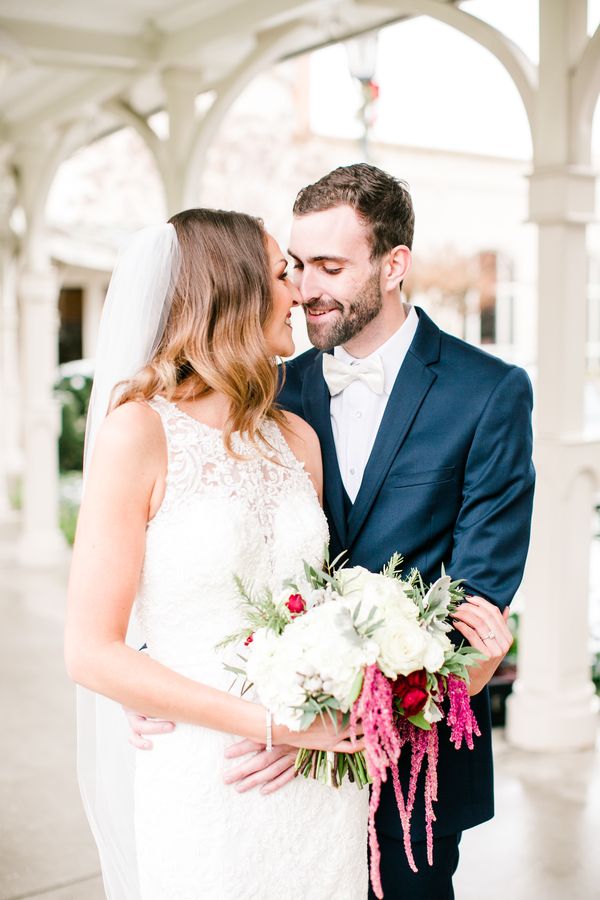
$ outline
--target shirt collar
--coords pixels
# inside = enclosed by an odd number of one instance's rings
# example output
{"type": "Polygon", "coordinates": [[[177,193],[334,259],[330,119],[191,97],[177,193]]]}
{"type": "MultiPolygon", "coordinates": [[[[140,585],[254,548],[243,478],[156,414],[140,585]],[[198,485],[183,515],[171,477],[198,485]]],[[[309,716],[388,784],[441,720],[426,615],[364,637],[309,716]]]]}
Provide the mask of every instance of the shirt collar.
{"type": "MultiPolygon", "coordinates": [[[[365,359],[370,359],[376,356],[381,358],[384,369],[384,391],[389,396],[396,380],[398,373],[414,337],[419,321],[417,314],[414,307],[404,304],[407,315],[405,320],[397,331],[383,344],[365,359]]],[[[350,365],[359,361],[359,359],[351,355],[341,346],[336,346],[333,351],[335,357],[350,365]]]]}

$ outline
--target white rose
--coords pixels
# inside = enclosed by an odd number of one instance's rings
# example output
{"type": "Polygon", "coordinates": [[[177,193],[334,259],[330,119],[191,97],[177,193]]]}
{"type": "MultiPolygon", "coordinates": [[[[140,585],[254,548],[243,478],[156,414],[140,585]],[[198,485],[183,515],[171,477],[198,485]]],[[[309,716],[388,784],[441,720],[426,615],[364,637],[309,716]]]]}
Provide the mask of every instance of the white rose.
{"type": "Polygon", "coordinates": [[[387,615],[384,626],[376,632],[375,637],[380,647],[378,662],[383,673],[390,678],[396,678],[399,674],[407,675],[424,667],[424,658],[427,647],[427,636],[424,630],[415,622],[396,611],[387,615]]]}
{"type": "Polygon", "coordinates": [[[358,591],[362,591],[365,583],[374,575],[367,569],[361,566],[351,567],[352,568],[345,567],[336,572],[336,579],[341,587],[343,595],[347,596],[358,591]]]}
{"type": "Polygon", "coordinates": [[[407,594],[405,585],[399,580],[385,576],[377,575],[365,583],[361,599],[361,612],[369,613],[371,606],[375,606],[384,616],[397,612],[401,612],[405,618],[411,619],[416,621],[418,617],[418,609],[415,603],[407,594]]]}
{"type": "Polygon", "coordinates": [[[429,632],[425,632],[427,638],[424,656],[423,657],[423,664],[425,669],[430,672],[437,672],[443,665],[445,657],[444,649],[439,641],[429,632]]]}
{"type": "Polygon", "coordinates": [[[443,664],[447,655],[451,654],[454,648],[452,643],[446,634],[436,629],[429,628],[427,632],[429,641],[424,664],[426,669],[431,672],[439,671],[443,664]]]}

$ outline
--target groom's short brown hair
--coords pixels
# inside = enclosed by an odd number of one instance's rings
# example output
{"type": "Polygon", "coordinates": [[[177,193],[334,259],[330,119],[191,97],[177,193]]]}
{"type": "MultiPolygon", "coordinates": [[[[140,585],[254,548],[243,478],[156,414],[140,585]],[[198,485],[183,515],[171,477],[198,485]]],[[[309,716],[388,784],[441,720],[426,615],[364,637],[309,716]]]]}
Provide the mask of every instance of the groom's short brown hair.
{"type": "Polygon", "coordinates": [[[314,183],[301,189],[296,198],[292,212],[296,216],[322,211],[343,205],[350,205],[361,218],[370,225],[371,258],[375,260],[380,258],[395,246],[404,245],[411,248],[414,230],[414,212],[408,185],[376,167],[365,163],[361,163],[337,168],[314,183]]]}

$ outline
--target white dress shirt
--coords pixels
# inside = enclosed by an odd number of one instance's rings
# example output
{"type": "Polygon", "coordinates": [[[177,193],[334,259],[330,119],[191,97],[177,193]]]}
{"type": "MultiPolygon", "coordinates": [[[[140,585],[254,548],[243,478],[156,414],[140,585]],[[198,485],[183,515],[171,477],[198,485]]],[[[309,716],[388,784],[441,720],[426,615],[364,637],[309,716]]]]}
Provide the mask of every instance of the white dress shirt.
{"type": "MultiPolygon", "coordinates": [[[[358,493],[364,472],[394,383],[415,334],[419,320],[414,308],[407,309],[407,317],[400,328],[370,356],[379,356],[382,360],[385,376],[383,393],[379,396],[360,380],[354,381],[330,400],[330,411],[332,427],[339,467],[343,483],[350,500],[354,502],[358,493]]],[[[334,356],[349,365],[356,364],[360,361],[349,354],[342,346],[334,347],[334,356]]]]}

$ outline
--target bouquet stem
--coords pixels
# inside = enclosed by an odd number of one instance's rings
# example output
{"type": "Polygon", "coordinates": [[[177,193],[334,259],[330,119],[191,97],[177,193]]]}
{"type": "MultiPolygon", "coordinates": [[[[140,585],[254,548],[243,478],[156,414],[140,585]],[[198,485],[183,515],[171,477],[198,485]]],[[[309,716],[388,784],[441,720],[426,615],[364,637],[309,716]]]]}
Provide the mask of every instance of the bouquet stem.
{"type": "Polygon", "coordinates": [[[372,783],[368,772],[364,754],[361,750],[355,754],[337,753],[302,748],[298,752],[295,764],[296,773],[305,777],[314,779],[322,783],[339,789],[346,774],[351,782],[355,782],[360,789],[367,785],[372,783]]]}

